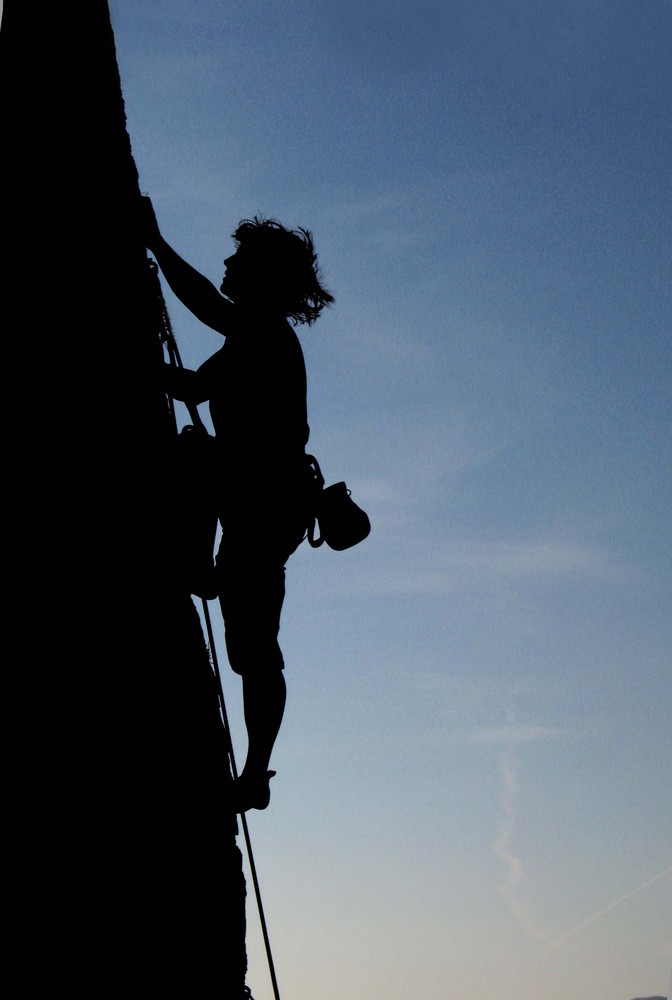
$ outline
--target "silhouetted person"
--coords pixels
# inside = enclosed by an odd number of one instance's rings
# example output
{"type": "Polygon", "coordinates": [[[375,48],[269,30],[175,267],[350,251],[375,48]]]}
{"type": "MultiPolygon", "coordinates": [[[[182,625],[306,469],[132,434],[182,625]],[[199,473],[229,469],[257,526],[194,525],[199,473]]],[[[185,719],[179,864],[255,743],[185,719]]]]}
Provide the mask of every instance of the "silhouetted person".
{"type": "MultiPolygon", "coordinates": [[[[311,234],[305,230],[288,230],[274,220],[254,219],[241,221],[232,236],[237,250],[224,261],[225,271],[219,290],[173,250],[161,235],[150,198],[142,198],[146,243],[173,292],[199,320],[225,337],[225,344],[195,371],[164,364],[166,390],[173,398],[196,405],[207,400],[214,430],[214,470],[203,469],[203,478],[214,477],[217,511],[222,532],[213,571],[224,622],[227,653],[231,668],[242,677],[244,710],[248,741],[246,763],[234,787],[236,812],[269,805],[270,757],[283,718],[286,696],[283,658],[278,639],[285,588],[285,563],[306,535],[313,481],[305,451],[309,435],[306,402],[306,372],[301,344],[291,324],[311,324],[334,298],[322,287],[311,234]]],[[[190,483],[192,490],[209,489],[204,481],[190,483]]]]}

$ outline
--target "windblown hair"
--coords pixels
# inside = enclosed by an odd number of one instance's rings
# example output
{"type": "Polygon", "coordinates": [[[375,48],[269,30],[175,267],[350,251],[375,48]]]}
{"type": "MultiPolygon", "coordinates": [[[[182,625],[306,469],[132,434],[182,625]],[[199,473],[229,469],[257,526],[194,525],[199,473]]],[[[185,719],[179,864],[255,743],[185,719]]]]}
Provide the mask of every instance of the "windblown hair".
{"type": "Polygon", "coordinates": [[[252,218],[242,220],[232,235],[237,247],[243,247],[256,255],[265,264],[272,279],[272,293],[280,303],[286,316],[295,324],[312,324],[318,317],[324,307],[333,303],[334,298],[321,283],[321,276],[311,232],[302,228],[289,230],[276,220],[256,215],[252,218]]]}

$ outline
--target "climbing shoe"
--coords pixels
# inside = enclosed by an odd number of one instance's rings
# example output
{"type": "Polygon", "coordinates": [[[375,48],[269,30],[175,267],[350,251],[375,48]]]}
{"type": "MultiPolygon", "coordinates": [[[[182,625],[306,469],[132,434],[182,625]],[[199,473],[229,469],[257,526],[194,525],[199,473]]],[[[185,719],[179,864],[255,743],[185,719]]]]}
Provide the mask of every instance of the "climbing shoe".
{"type": "Polygon", "coordinates": [[[253,808],[263,810],[270,804],[270,779],[275,776],[276,771],[268,771],[264,777],[251,779],[244,776],[239,777],[233,784],[233,800],[234,810],[238,815],[253,808]]]}

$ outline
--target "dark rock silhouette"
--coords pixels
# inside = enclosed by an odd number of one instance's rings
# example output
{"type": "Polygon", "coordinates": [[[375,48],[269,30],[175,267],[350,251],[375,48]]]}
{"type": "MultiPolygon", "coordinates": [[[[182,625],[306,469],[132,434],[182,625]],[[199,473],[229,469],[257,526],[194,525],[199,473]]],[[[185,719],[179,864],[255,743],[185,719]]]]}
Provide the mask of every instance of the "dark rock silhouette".
{"type": "Polygon", "coordinates": [[[73,997],[110,993],[201,997],[214,990],[226,1000],[245,997],[245,885],[236,819],[229,802],[231,779],[213,674],[198,614],[191,598],[175,589],[165,561],[172,500],[166,461],[173,431],[163,390],[155,381],[158,354],[156,304],[137,218],[138,180],[126,125],[108,5],[100,0],[74,5],[27,5],[6,0],[0,32],[0,70],[3,87],[3,228],[4,381],[9,435],[5,451],[7,650],[12,649],[11,692],[4,705],[14,724],[13,797],[5,802],[20,888],[8,914],[30,962],[22,967],[34,987],[64,988],[73,997]]]}

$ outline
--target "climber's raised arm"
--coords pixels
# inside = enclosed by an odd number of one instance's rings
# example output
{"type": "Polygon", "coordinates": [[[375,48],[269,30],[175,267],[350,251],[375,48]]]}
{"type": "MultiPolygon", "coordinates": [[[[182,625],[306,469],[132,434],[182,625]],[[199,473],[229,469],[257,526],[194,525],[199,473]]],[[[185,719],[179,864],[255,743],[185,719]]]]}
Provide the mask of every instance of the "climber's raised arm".
{"type": "Polygon", "coordinates": [[[233,304],[222,296],[215,285],[182,258],[162,236],[150,197],[141,196],[141,209],[143,232],[146,247],[152,252],[163,275],[174,293],[191,312],[203,323],[223,335],[228,334],[233,318],[233,304]]]}

